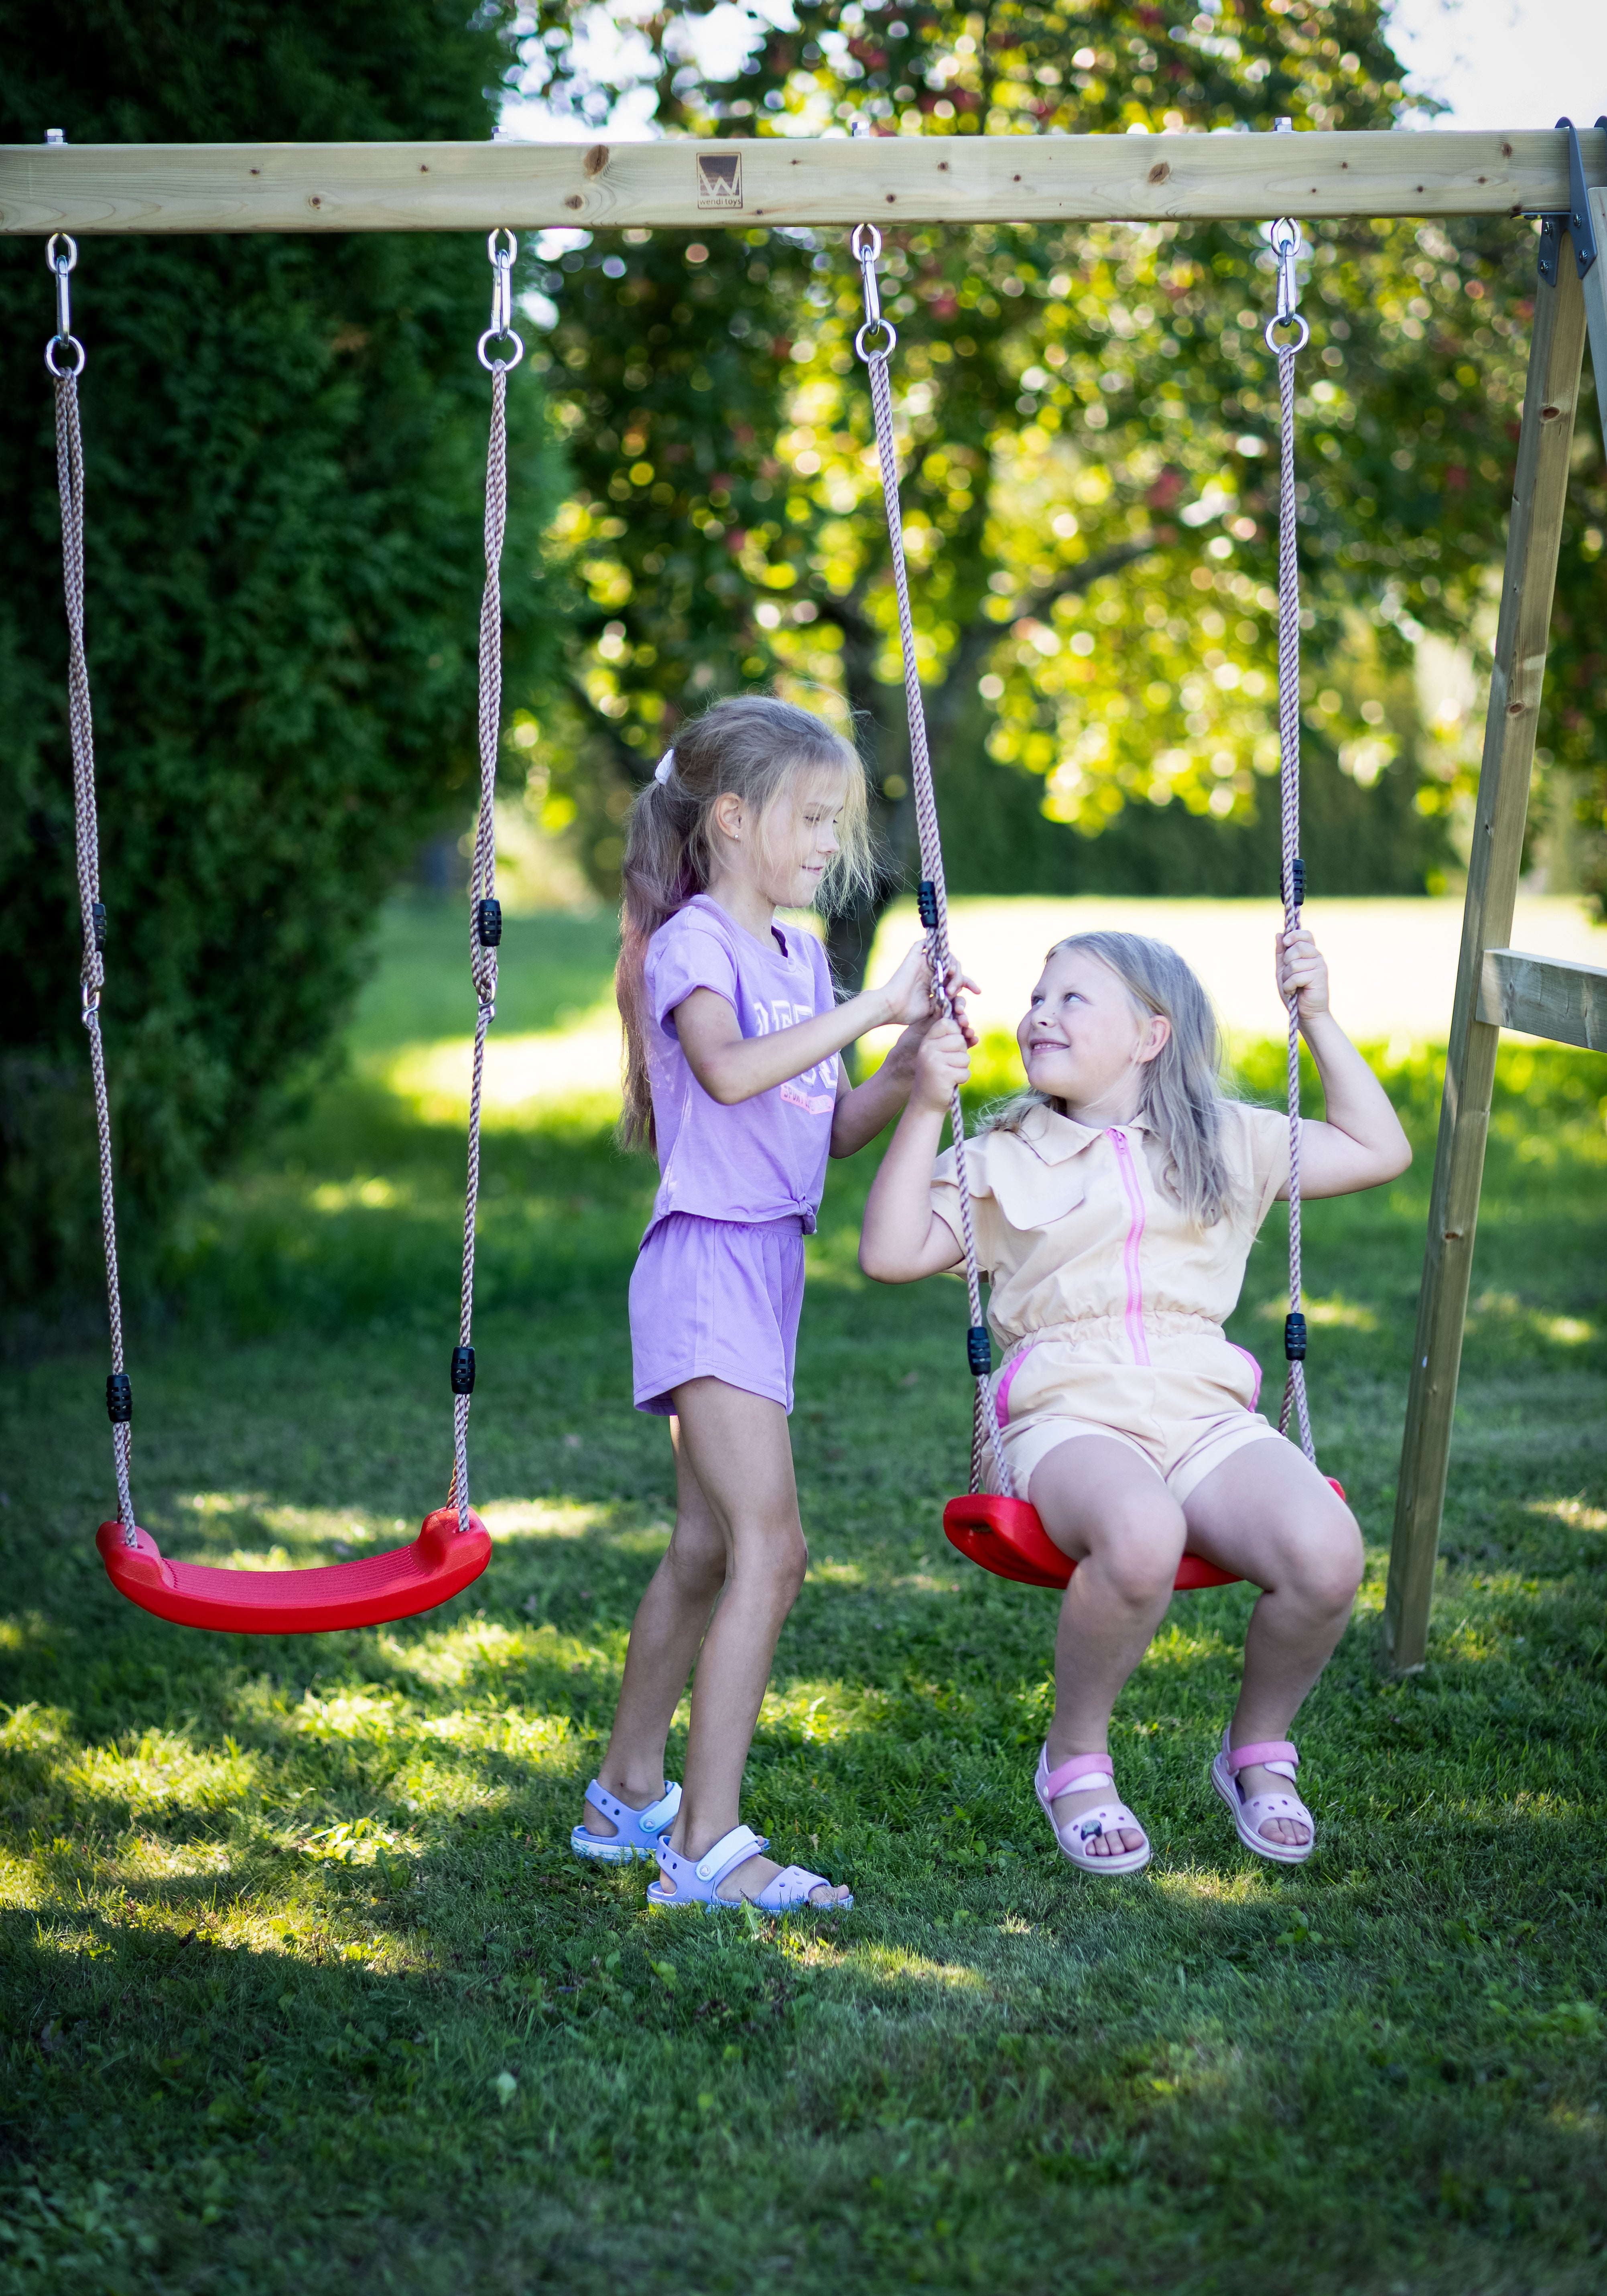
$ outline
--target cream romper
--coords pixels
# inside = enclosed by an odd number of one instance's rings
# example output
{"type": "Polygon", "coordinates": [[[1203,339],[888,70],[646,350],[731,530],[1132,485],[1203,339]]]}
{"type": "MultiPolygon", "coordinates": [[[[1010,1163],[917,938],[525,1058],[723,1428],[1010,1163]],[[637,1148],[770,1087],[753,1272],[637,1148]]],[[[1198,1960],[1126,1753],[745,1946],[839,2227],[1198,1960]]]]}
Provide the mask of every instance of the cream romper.
{"type": "MultiPolygon", "coordinates": [[[[1251,1242],[1288,1176],[1288,1119],[1275,1111],[1224,1102],[1223,1138],[1235,1210],[1207,1229],[1190,1218],[1160,1185],[1161,1150],[1142,1120],[1104,1130],[1086,1127],[1043,1105],[1029,1111],[1019,1132],[984,1131],[966,1144],[978,1253],[991,1286],[988,1319],[1004,1355],[992,1384],[1008,1461],[1022,1496],[1039,1462],[1069,1438],[1099,1432],[1123,1443],[1153,1465],[1179,1505],[1234,1449],[1278,1433],[1257,1410],[1261,1374],[1254,1357],[1226,1341],[1221,1325],[1238,1301],[1251,1242]]],[[[962,1225],[952,1148],[937,1160],[931,1207],[955,1236],[958,1262],[962,1225]]]]}

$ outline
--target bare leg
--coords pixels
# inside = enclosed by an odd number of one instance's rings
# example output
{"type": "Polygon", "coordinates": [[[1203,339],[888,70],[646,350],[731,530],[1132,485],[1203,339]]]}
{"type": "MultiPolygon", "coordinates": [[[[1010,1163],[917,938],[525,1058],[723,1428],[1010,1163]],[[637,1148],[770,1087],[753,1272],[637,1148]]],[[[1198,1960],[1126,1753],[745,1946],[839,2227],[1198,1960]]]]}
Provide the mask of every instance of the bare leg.
{"type": "MultiPolygon", "coordinates": [[[[1263,1587],[1247,1631],[1241,1695],[1229,1729],[1230,1746],[1286,1739],[1296,1713],[1342,1636],[1365,1564],[1359,1531],[1350,1510],[1299,1450],[1287,1442],[1258,1441],[1240,1447],[1201,1481],[1185,1504],[1190,1550],[1263,1587]]],[[[1258,1765],[1238,1774],[1244,1795],[1286,1791],[1287,1782],[1258,1765]]],[[[1299,1847],[1308,1838],[1307,1827],[1292,1819],[1268,1819],[1260,1829],[1267,1839],[1299,1847]]]]}
{"type": "MultiPolygon", "coordinates": [[[[780,1632],[803,1580],[807,1562],[785,1414],[780,1405],[709,1377],[676,1389],[678,1475],[683,1516],[633,1628],[631,1660],[642,1636],[641,1666],[627,1676],[608,1759],[635,1783],[661,1792],[663,1742],[700,1632],[702,1637],[694,1679],[682,1804],[670,1836],[679,1853],[697,1858],[738,1823],[743,1770],[780,1632]],[[661,1607],[654,1600],[685,1520],[689,1541],[674,1589],[664,1587],[661,1607]],[[715,1536],[720,1543],[717,1578],[713,1562],[715,1536]],[[709,1620],[711,1584],[719,1598],[709,1620]]],[[[723,1887],[725,1897],[755,1896],[781,1868],[762,1856],[745,1862],[723,1887]]],[[[814,1901],[826,1905],[849,1894],[842,1889],[813,1892],[814,1901]]]]}
{"type": "MultiPolygon", "coordinates": [[[[1126,1446],[1100,1434],[1071,1437],[1045,1457],[1032,1475],[1029,1496],[1050,1538],[1078,1563],[1062,1604],[1056,1643],[1056,1708],[1046,1744],[1050,1768],[1077,1755],[1108,1751],[1109,1724],[1117,1696],[1142,1659],[1170,1601],[1185,1538],[1185,1517],[1155,1470],[1126,1446]]],[[[1085,1791],[1055,1798],[1054,1818],[1062,1825],[1109,1797],[1106,1791],[1085,1791]]],[[[1107,1856],[1142,1847],[1143,1835],[1124,1828],[1087,1845],[1094,1855],[1107,1856]]]]}
{"type": "MultiPolygon", "coordinates": [[[[601,1784],[629,1807],[639,1809],[660,1799],[665,1791],[664,1752],[668,1732],[726,1574],[726,1539],[686,1457],[676,1419],[668,1422],[676,1456],[677,1507],[672,1539],[639,1605],[632,1628],[616,1718],[599,1775],[601,1784]]],[[[587,1831],[607,1838],[617,1833],[615,1825],[587,1802],[583,1817],[587,1831]]]]}

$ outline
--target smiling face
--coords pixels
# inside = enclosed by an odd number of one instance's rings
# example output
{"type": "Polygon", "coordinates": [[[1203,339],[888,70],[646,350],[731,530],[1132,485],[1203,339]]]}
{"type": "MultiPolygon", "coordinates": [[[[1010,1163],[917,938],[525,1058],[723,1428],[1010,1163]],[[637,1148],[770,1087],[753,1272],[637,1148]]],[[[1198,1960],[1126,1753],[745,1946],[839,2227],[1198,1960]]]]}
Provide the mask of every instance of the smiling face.
{"type": "Polygon", "coordinates": [[[1172,1032],[1168,1020],[1139,1008],[1122,979],[1090,950],[1074,946],[1051,952],[1017,1034],[1029,1086],[1062,1104],[1078,1119],[1099,1125],[1127,1122],[1138,1112],[1145,1068],[1164,1048],[1172,1032]]]}
{"type": "Polygon", "coordinates": [[[755,855],[757,882],[766,899],[777,907],[798,908],[813,906],[831,862],[840,850],[839,831],[848,795],[847,772],[833,767],[813,767],[791,775],[759,824],[755,855]]]}

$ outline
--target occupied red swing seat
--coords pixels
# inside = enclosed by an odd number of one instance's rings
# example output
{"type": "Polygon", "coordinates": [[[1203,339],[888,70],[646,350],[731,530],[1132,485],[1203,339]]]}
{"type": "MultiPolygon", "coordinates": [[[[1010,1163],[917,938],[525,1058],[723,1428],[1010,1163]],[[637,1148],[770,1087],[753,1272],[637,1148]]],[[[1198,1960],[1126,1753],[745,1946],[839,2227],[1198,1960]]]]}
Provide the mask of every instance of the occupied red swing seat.
{"type": "Polygon", "coordinates": [[[490,1534],[471,1506],[468,1532],[459,1535],[456,1509],[442,1507],[426,1516],[419,1538],[410,1546],[330,1566],[273,1571],[227,1569],[168,1560],[146,1531],[136,1529],[135,1546],[127,1546],[122,1523],[112,1520],[101,1524],[95,1542],[115,1587],[135,1604],[175,1624],[253,1635],[308,1633],[369,1626],[430,1610],[459,1593],[486,1570],[491,1554],[490,1534]]]}
{"type": "MultiPolygon", "coordinates": [[[[1035,1508],[1022,1499],[974,1493],[948,1500],[944,1509],[944,1530],[951,1544],[970,1560],[994,1574],[1021,1584],[1060,1589],[1067,1587],[1076,1565],[1046,1535],[1035,1508]]],[[[1237,1583],[1235,1576],[1193,1554],[1184,1554],[1173,1585],[1177,1591],[1191,1591],[1237,1583]]],[[[1332,1477],[1325,1478],[1342,1499],[1344,1488],[1332,1477]]]]}

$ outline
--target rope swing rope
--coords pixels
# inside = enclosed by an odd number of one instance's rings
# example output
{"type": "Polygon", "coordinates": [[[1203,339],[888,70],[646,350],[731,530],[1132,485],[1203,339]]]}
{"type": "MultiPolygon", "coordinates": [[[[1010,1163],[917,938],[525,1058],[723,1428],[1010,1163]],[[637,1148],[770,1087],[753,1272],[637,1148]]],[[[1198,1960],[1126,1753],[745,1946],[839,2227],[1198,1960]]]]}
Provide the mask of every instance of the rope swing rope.
{"type": "Polygon", "coordinates": [[[85,483],[78,390],[87,356],[71,330],[70,280],[78,251],[66,234],[51,237],[45,257],[56,282],[57,323],[44,356],[53,382],[69,655],[69,715],[73,770],[78,884],[82,922],[82,1013],[88,1037],[98,1144],[112,1371],[107,1382],[119,1516],[101,1525],[95,1542],[115,1587],[137,1605],[175,1623],[243,1633],[315,1632],[380,1623],[437,1608],[478,1578],[489,1562],[490,1536],[471,1508],[467,1433],[476,1365],[471,1339],[485,1040],[495,1010],[502,915],[495,888],[494,799],[501,710],[501,562],[507,516],[506,382],[525,348],[512,325],[512,276],[518,244],[512,232],[493,231],[487,244],[494,275],[491,321],[477,348],[492,382],[485,519],[486,576],[480,628],[478,711],[480,784],[470,882],[470,964],[477,1006],[471,1088],[458,1341],[451,1356],[453,1479],[446,1505],[430,1513],[412,1546],[335,1565],[286,1571],[232,1570],[169,1560],[137,1522],[131,1489],[132,1386],[126,1369],[114,1204],[111,1125],[101,1020],[108,916],[101,897],[92,715],[85,642],[85,483]]]}
{"type": "MultiPolygon", "coordinates": [[[[878,453],[901,646],[921,875],[917,897],[938,1010],[952,1016],[952,957],[939,817],[920,680],[904,543],[890,372],[898,331],[881,313],[876,272],[882,238],[874,225],[857,226],[849,244],[862,275],[865,316],[854,348],[866,368],[878,453]]],[[[1045,1533],[1035,1511],[1018,1495],[1004,1447],[992,1386],[991,1343],[981,1305],[981,1282],[968,1181],[963,1108],[957,1088],[950,1108],[969,1308],[966,1359],[975,1384],[970,1496],[947,1503],[944,1527],[953,1543],[985,1568],[1023,1583],[1064,1587],[1073,1566],[1045,1533]],[[991,1453],[998,1496],[981,1492],[982,1469],[991,1453]]],[[[1296,262],[1302,247],[1299,225],[1286,217],[1270,226],[1268,239],[1278,273],[1277,307],[1265,336],[1277,361],[1280,407],[1278,640],[1282,885],[1285,935],[1300,926],[1306,873],[1300,855],[1300,607],[1294,464],[1295,358],[1309,340],[1309,325],[1300,313],[1296,262]]],[[[1304,1373],[1308,1333],[1301,1307],[1300,1044],[1298,996],[1288,999],[1288,1043],[1290,1308],[1283,1335],[1289,1370],[1278,1429],[1287,1435],[1293,1416],[1303,1454],[1316,1464],[1304,1373]]],[[[1185,1555],[1176,1580],[1179,1589],[1230,1583],[1230,1575],[1193,1555],[1185,1555]]]]}

